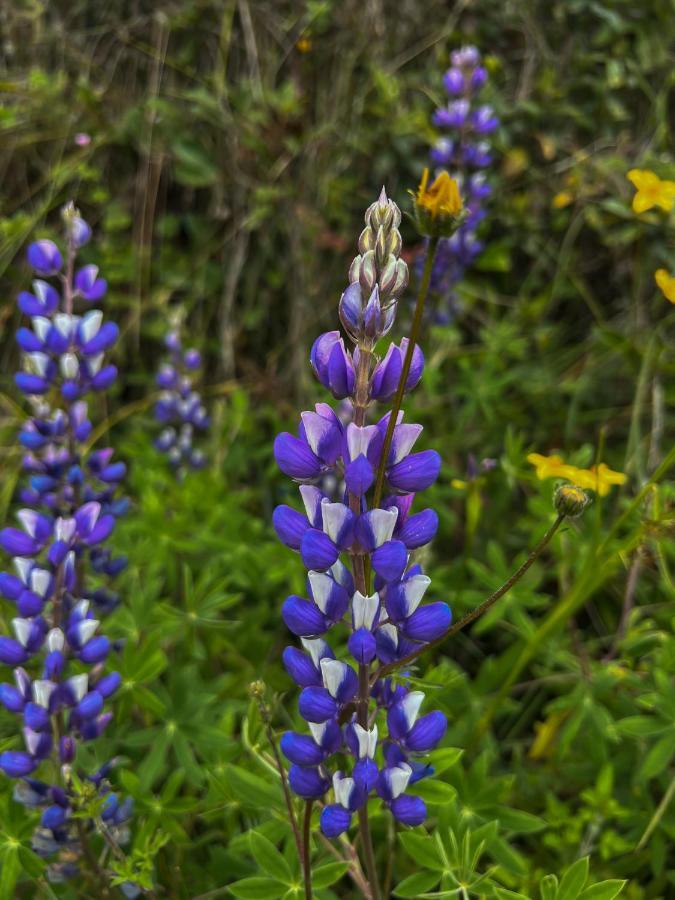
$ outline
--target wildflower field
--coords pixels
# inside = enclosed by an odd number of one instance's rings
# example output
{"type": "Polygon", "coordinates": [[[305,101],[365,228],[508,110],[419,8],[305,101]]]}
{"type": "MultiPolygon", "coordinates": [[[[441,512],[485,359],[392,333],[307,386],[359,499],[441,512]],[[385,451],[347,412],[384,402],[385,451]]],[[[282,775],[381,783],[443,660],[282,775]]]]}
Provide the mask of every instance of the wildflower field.
{"type": "Polygon", "coordinates": [[[675,416],[675,159],[673,152],[675,13],[667,0],[451,0],[206,0],[17,2],[0,7],[0,900],[103,898],[298,900],[437,898],[516,900],[668,900],[675,897],[675,416]]]}

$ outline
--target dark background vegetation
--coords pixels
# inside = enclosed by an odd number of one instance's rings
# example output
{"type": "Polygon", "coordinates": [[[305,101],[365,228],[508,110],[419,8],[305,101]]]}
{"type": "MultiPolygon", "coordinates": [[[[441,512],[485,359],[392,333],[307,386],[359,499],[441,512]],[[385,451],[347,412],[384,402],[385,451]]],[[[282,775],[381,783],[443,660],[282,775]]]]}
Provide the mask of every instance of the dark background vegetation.
{"type": "MultiPolygon", "coordinates": [[[[123,329],[115,356],[122,376],[108,407],[98,410],[102,439],[113,442],[130,464],[131,515],[119,524],[115,541],[131,560],[111,629],[125,641],[116,723],[96,753],[123,755],[117,783],[137,800],[135,839],[139,855],[156,827],[171,838],[154,860],[158,895],[187,898],[247,877],[261,878],[258,894],[232,887],[235,896],[294,897],[260,861],[251,831],[262,833],[294,860],[258,711],[248,698],[247,683],[264,678],[277,729],[296,719],[294,694],[279,661],[287,637],[278,612],[284,596],[302,588],[301,566],[271,533],[271,510],[294,494],[273,466],[271,442],[276,429],[294,426],[302,405],[328,399],[309,374],[308,351],[318,331],[336,327],[336,308],[366,208],[382,186],[404,208],[426,160],[450,49],[470,41],[484,53],[490,73],[488,97],[501,115],[490,209],[483,231],[487,249],[462,286],[460,308],[451,326],[425,328],[426,377],[408,407],[445,463],[433,497],[442,526],[426,562],[436,599],[447,598],[460,615],[502,582],[552,520],[552,482],[536,482],[526,452],[558,450],[579,466],[603,459],[630,479],[565,531],[522,583],[484,619],[417,672],[451,720],[447,743],[466,752],[437,779],[430,826],[448,855],[437,867],[410,835],[397,839],[384,816],[374,818],[381,870],[394,886],[424,867],[439,874],[403,897],[460,879],[468,896],[539,896],[540,879],[590,855],[592,880],[627,879],[626,897],[675,897],[675,774],[672,486],[644,487],[673,446],[673,308],[653,285],[653,270],[673,264],[667,215],[633,215],[625,172],[636,165],[672,179],[673,11],[669,0],[520,2],[179,0],[175,2],[15,2],[0,6],[0,261],[1,509],[9,516],[18,470],[15,329],[20,321],[13,299],[30,277],[22,255],[29,239],[55,233],[60,205],[72,197],[95,229],[86,253],[111,283],[105,312],[123,329]],[[153,380],[170,309],[184,308],[190,339],[206,353],[204,388],[213,412],[209,469],[177,485],[151,445],[153,380]],[[464,477],[468,454],[499,459],[499,466],[467,490],[451,483],[464,477]],[[75,145],[79,131],[92,136],[88,147],[75,145]]],[[[48,887],[27,850],[32,823],[4,782],[0,883],[7,896],[97,896],[95,886],[48,887]]],[[[356,897],[348,880],[328,877],[317,897],[356,897]]],[[[406,223],[403,241],[412,267],[423,248],[406,223]]],[[[1,717],[3,747],[14,740],[10,717],[1,717]]],[[[407,307],[401,303],[397,338],[404,334],[407,307]]],[[[318,865],[333,860],[320,844],[318,865]]]]}

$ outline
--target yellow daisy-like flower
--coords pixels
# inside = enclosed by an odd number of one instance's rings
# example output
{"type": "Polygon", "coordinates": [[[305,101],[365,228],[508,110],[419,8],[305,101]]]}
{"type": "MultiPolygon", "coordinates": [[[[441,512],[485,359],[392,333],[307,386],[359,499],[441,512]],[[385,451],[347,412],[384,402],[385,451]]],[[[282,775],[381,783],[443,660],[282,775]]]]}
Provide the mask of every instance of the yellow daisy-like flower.
{"type": "Polygon", "coordinates": [[[588,469],[583,469],[564,463],[562,457],[555,455],[547,457],[536,453],[532,453],[527,456],[527,461],[534,465],[537,477],[541,480],[552,478],[561,478],[572,483],[580,488],[592,490],[600,496],[606,496],[613,485],[620,485],[626,482],[627,476],[623,473],[611,470],[605,463],[601,463],[588,469]]]}
{"type": "Polygon", "coordinates": [[[636,189],[636,193],[633,198],[632,204],[633,212],[640,214],[656,206],[670,213],[675,201],[675,182],[660,179],[655,173],[649,170],[632,169],[626,175],[636,189]]]}
{"type": "Polygon", "coordinates": [[[432,184],[428,187],[429,175],[429,170],[425,167],[416,197],[416,206],[430,215],[434,220],[440,217],[455,217],[462,211],[462,201],[457,182],[445,171],[440,172],[432,184]]]}
{"type": "Polygon", "coordinates": [[[530,453],[527,457],[527,461],[535,466],[537,478],[541,480],[553,477],[558,477],[567,478],[567,473],[571,471],[573,467],[566,465],[561,457],[556,455],[548,456],[536,453],[530,453]]]}
{"type": "Polygon", "coordinates": [[[580,487],[591,489],[600,496],[606,496],[609,492],[612,486],[624,484],[628,477],[623,473],[611,470],[604,462],[585,470],[577,469],[577,478],[573,479],[580,487]]]}
{"type": "Polygon", "coordinates": [[[671,276],[666,269],[658,269],[654,275],[655,281],[657,285],[663,293],[667,300],[668,300],[675,305],[675,276],[671,276]]]}

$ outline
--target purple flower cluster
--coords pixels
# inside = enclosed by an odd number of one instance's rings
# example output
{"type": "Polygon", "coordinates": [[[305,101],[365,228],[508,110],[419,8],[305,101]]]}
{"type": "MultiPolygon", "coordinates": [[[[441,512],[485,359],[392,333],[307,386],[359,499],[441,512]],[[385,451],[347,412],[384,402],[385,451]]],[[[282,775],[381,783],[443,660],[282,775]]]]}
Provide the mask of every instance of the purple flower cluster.
{"type": "Polygon", "coordinates": [[[445,299],[445,309],[439,312],[446,317],[455,307],[454,287],[461,279],[465,271],[482,251],[483,245],[476,235],[476,228],[486,215],[483,204],[491,192],[483,170],[491,164],[492,159],[489,136],[500,124],[490,105],[479,103],[479,96],[487,80],[487,71],[481,64],[480,54],[475,47],[468,46],[452,52],[451,65],[444,77],[444,85],[450,99],[446,105],[436,109],[432,123],[447,134],[439,138],[431,153],[431,159],[434,164],[449,170],[451,175],[458,180],[468,214],[466,219],[452,236],[440,242],[432,271],[431,289],[445,299]]]}
{"type": "MultiPolygon", "coordinates": [[[[432,770],[420,758],[439,743],[446,730],[446,718],[438,711],[420,715],[424,694],[378,676],[372,666],[391,664],[445,632],[452,617],[446,602],[421,603],[431,581],[414,561],[414,553],[434,537],[439,520],[431,508],[412,513],[415,495],[435,482],[442,464],[436,451],[415,449],[423,426],[405,423],[400,413],[384,464],[386,490],[381,503],[373,506],[373,489],[382,460],[389,413],[367,425],[367,415],[372,403],[390,401],[401,378],[407,343],[391,344],[381,360],[374,352],[376,344],[394,325],[398,298],[407,284],[407,270],[400,256],[400,210],[383,192],[366,213],[366,226],[359,240],[359,253],[350,270],[351,283],[341,297],[338,315],[355,348],[350,351],[337,330],[318,337],[309,357],[316,377],[338,401],[351,403],[352,418],[347,425],[326,402],[302,414],[297,434],[281,433],[273,448],[279,468],[298,484],[303,512],[285,504],[276,508],[272,522],[280,539],[300,556],[307,571],[306,597],[288,596],[281,613],[289,630],[300,639],[302,647],[288,646],[283,655],[286,670],[301,688],[299,710],[309,727],[310,734],[286,733],[280,745],[290,764],[289,781],[294,792],[305,799],[322,799],[332,786],[333,797],[322,810],[321,827],[325,836],[336,837],[349,828],[354,812],[363,808],[374,791],[400,823],[419,825],[427,815],[423,800],[405,790],[432,770]],[[346,646],[339,659],[329,642],[341,629],[347,632],[346,646]]],[[[415,347],[405,389],[412,390],[421,378],[424,365],[423,351],[415,347]]]]}
{"type": "MultiPolygon", "coordinates": [[[[31,292],[20,293],[17,304],[31,322],[16,333],[24,364],[15,381],[32,406],[32,416],[24,423],[18,440],[25,449],[23,467],[27,482],[20,492],[19,527],[0,530],[0,548],[12,558],[12,570],[0,573],[0,594],[15,606],[11,636],[0,636],[0,663],[13,669],[13,682],[0,682],[0,703],[20,718],[24,748],[0,752],[0,769],[16,780],[15,799],[42,812],[33,840],[34,851],[53,860],[49,875],[56,882],[77,873],[82,833],[93,825],[75,819],[71,772],[78,742],[92,741],[102,733],[112,717],[105,704],[120,685],[120,674],[104,670],[112,642],[100,632],[100,617],[116,606],[118,598],[106,584],[126,566],[125,558],[114,557],[104,544],[128,504],[115,495],[125,474],[125,463],[114,461],[111,448],[90,452],[86,446],[92,430],[87,399],[113,384],[117,371],[104,357],[117,338],[118,328],[90,306],[105,296],[107,284],[93,264],[75,269],[76,253],[90,238],[91,230],[71,204],[63,210],[66,238],[65,254],[49,239],[30,244],[27,257],[36,275],[31,292]]],[[[121,840],[131,811],[131,801],[120,801],[107,782],[110,762],[86,778],[103,800],[101,818],[121,840]]]]}
{"type": "Polygon", "coordinates": [[[181,478],[188,468],[197,469],[205,466],[206,458],[202,451],[193,447],[194,431],[205,431],[209,424],[209,418],[200,396],[193,386],[194,373],[202,366],[201,354],[194,348],[183,350],[179,326],[177,322],[165,337],[165,345],[170,355],[168,360],[162,364],[157,375],[157,383],[162,390],[154,410],[155,419],[165,427],[155,441],[156,448],[167,454],[170,464],[181,478]]]}

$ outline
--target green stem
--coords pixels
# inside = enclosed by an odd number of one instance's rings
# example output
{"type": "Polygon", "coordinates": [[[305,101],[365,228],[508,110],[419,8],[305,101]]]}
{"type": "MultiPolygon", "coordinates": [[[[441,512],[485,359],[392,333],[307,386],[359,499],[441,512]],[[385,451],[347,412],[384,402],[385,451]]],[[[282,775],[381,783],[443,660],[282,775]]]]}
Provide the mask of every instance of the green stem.
{"type": "Polygon", "coordinates": [[[362,844],[368,879],[372,894],[372,900],[381,900],[373,846],[369,823],[367,802],[359,811],[359,828],[362,844]]]}
{"type": "Polygon", "coordinates": [[[551,540],[565,518],[565,514],[559,514],[554,522],[542,537],[523,563],[502,585],[477,607],[451,626],[438,638],[421,646],[400,659],[379,668],[373,677],[373,683],[401,666],[409,664],[430,649],[441,644],[448,638],[457,633],[486,612],[523,577],[551,540]]]}
{"type": "Polygon", "coordinates": [[[494,699],[475,728],[472,745],[476,744],[488,728],[494,716],[523,670],[543,644],[558,627],[577,611],[610,575],[621,561],[636,550],[644,541],[644,533],[640,528],[635,535],[622,541],[616,549],[610,550],[610,543],[615,539],[622,528],[657,485],[675,464],[675,447],[673,447],[660,465],[623,512],[615,521],[604,538],[587,560],[577,580],[531,635],[522,641],[520,650],[494,699]]]}
{"type": "Polygon", "coordinates": [[[639,842],[636,847],[636,851],[643,849],[646,844],[665,813],[675,793],[675,776],[671,781],[663,797],[649,823],[639,842]]]}
{"type": "Polygon", "coordinates": [[[312,900],[311,865],[310,842],[310,836],[311,820],[313,804],[313,800],[306,800],[303,829],[303,853],[302,858],[305,896],[306,900],[312,900]]]}
{"type": "Polygon", "coordinates": [[[421,324],[426,299],[428,294],[434,260],[439,241],[439,237],[431,237],[429,243],[426,259],[418,293],[406,354],[401,375],[390,416],[383,446],[373,497],[372,508],[377,508],[381,503],[386,466],[397,418],[401,407],[406,384],[421,324]]]}

